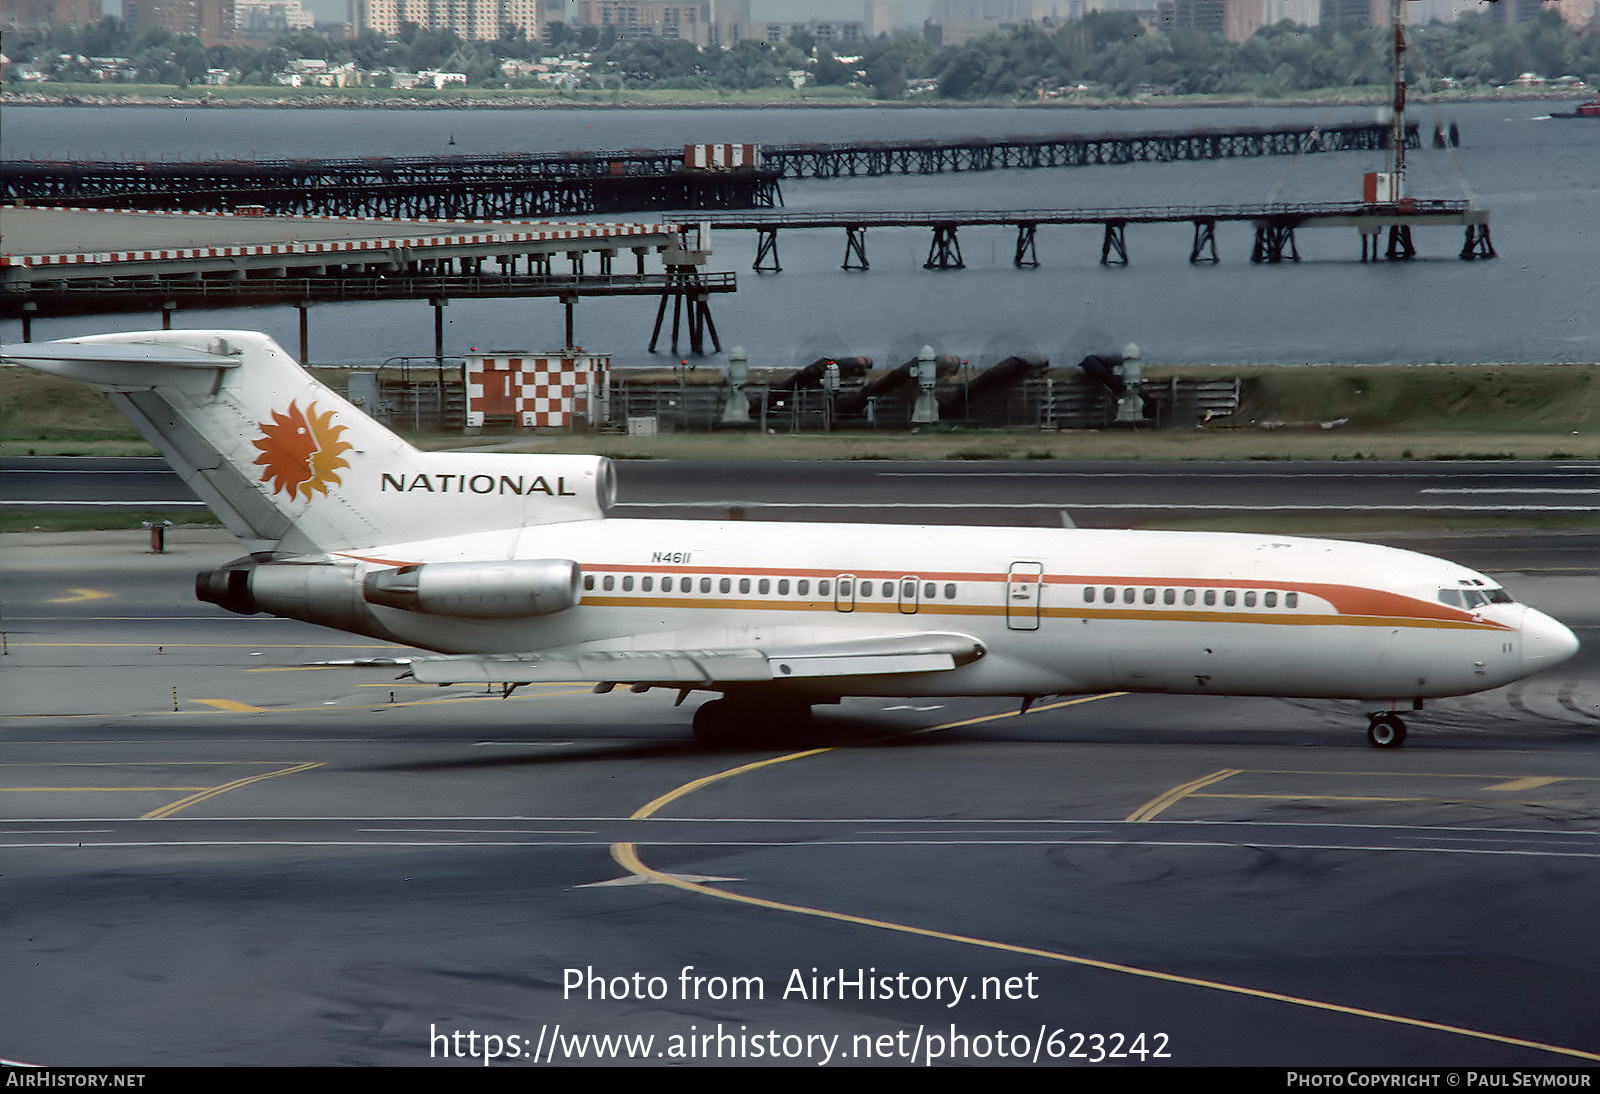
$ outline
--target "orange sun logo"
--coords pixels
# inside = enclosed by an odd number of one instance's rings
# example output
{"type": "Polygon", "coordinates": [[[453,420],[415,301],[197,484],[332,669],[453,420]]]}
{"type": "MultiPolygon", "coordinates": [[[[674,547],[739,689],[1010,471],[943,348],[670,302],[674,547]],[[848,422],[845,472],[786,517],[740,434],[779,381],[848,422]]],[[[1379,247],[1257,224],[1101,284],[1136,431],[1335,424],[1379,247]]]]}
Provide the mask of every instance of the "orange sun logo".
{"type": "Polygon", "coordinates": [[[261,423],[262,437],[252,442],[261,453],[254,462],[264,467],[260,481],[272,483],[273,493],[286,492],[292,500],[300,493],[309,501],[316,490],[326,495],[329,485],[342,482],[335,469],[350,466],[342,455],[353,447],[338,438],[348,427],[331,425],[332,411],[317,415],[314,402],[303,413],[292,401],[286,413],[272,412],[273,422],[261,423]]]}

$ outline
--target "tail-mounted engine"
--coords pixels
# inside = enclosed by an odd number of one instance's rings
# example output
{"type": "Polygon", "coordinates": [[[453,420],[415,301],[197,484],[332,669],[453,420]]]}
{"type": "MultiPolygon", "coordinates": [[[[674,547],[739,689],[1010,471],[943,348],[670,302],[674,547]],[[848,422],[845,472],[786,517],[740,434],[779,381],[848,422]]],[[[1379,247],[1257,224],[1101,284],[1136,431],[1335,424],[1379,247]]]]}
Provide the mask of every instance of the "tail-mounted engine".
{"type": "Polygon", "coordinates": [[[366,634],[382,633],[363,598],[354,567],[309,563],[273,562],[253,555],[196,575],[196,596],[201,601],[213,603],[238,614],[267,613],[366,634]]]}
{"type": "Polygon", "coordinates": [[[581,570],[575,561],[556,559],[486,562],[426,563],[368,574],[361,589],[367,603],[430,614],[479,619],[517,618],[556,613],[572,607],[580,601],[581,570]]]}
{"type": "Polygon", "coordinates": [[[355,567],[320,563],[275,562],[254,555],[196,575],[196,598],[240,614],[267,613],[367,634],[387,633],[371,609],[375,605],[428,614],[475,619],[519,618],[560,612],[576,605],[581,597],[581,570],[575,561],[560,559],[427,563],[377,571],[360,578],[355,567]]]}

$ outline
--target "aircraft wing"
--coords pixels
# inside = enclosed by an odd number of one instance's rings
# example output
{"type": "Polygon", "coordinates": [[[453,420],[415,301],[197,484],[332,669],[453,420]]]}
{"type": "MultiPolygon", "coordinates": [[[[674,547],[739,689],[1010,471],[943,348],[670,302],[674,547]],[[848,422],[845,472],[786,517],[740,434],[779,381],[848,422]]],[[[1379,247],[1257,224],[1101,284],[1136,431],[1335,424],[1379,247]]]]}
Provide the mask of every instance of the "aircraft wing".
{"type": "Polygon", "coordinates": [[[970,636],[951,633],[916,633],[801,646],[710,649],[610,649],[573,648],[514,654],[476,654],[413,659],[410,674],[423,683],[499,682],[512,683],[580,682],[601,684],[654,685],[709,688],[792,679],[885,675],[949,671],[984,655],[981,644],[970,636]]]}

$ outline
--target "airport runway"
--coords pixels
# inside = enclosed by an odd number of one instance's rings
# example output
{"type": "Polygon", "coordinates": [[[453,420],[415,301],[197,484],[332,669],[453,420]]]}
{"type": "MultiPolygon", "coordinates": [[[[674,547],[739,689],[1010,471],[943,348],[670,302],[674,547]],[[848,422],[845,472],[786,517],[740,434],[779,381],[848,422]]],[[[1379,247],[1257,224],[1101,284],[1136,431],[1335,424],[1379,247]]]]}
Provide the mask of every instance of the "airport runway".
{"type": "Polygon", "coordinates": [[[1507,587],[1575,626],[1586,648],[1572,663],[1499,692],[1429,706],[1400,752],[1370,750],[1359,711],[1345,703],[1119,695],[1048,700],[1021,716],[1004,701],[858,701],[821,711],[817,736],[734,753],[698,750],[670,698],[551,685],[501,698],[470,687],[426,688],[396,679],[402,650],[288,621],[232,616],[192,600],[192,573],[240,553],[216,530],[174,529],[165,556],[147,553],[142,532],[0,536],[0,968],[0,1058],[55,1065],[469,1063],[497,1051],[500,1066],[626,1061],[1334,1065],[1591,1065],[1600,1059],[1592,996],[1600,955],[1593,924],[1600,873],[1600,580],[1569,558],[1544,566],[1508,539],[1488,553],[1519,561],[1507,587]]]}
{"type": "MultiPolygon", "coordinates": [[[[1199,461],[1179,463],[1124,461],[748,461],[617,460],[619,515],[722,516],[731,505],[768,520],[830,512],[854,521],[864,512],[902,521],[924,519],[1057,524],[1064,508],[1082,525],[1118,526],[1154,513],[1195,514],[1244,511],[1301,514],[1333,512],[1383,514],[1591,515],[1600,510],[1600,465],[1585,461],[1453,461],[1264,463],[1255,461],[1199,461]]],[[[194,508],[194,494],[157,458],[12,457],[0,460],[0,508],[194,508]]]]}

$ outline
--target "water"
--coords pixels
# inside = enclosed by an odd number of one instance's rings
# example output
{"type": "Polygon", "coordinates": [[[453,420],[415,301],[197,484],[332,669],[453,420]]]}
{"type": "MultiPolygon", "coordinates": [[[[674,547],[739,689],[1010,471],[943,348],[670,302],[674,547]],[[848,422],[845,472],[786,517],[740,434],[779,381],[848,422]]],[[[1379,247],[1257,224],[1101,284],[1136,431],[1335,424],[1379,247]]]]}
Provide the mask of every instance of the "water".
{"type": "MultiPolygon", "coordinates": [[[[782,274],[755,274],[753,233],[717,233],[712,268],[738,272],[739,293],[711,300],[723,347],[746,346],[754,365],[792,365],[830,354],[868,354],[882,363],[904,361],[925,343],[981,364],[1018,351],[1041,352],[1060,363],[1136,340],[1153,363],[1528,362],[1600,360],[1594,235],[1600,228],[1600,124],[1547,119],[1547,105],[1482,103],[1413,111],[1425,132],[1454,120],[1462,130],[1463,148],[1415,151],[1409,159],[1413,193],[1420,197],[1472,197],[1490,210],[1497,261],[1460,262],[1461,228],[1416,229],[1419,261],[1362,265],[1355,229],[1302,229],[1299,265],[1252,266],[1248,225],[1218,226],[1219,266],[1189,265],[1189,225],[1129,227],[1130,266],[1102,268],[1098,227],[1042,227],[1038,233],[1039,269],[1013,269],[1014,231],[964,228],[960,240],[967,270],[924,271],[930,233],[922,228],[868,231],[869,272],[845,272],[843,230],[781,233],[782,274]]],[[[1371,107],[1207,108],[1160,110],[915,109],[770,109],[398,111],[7,107],[0,121],[0,146],[7,158],[120,158],[303,157],[671,147],[695,141],[787,142],[1374,121],[1371,107]]],[[[1359,197],[1361,173],[1385,167],[1381,153],[784,183],[789,209],[980,209],[1343,200],[1359,197]]],[[[310,315],[311,357],[317,362],[370,361],[433,350],[432,310],[415,303],[317,306],[310,315]]],[[[455,301],[446,310],[446,350],[551,348],[563,341],[563,312],[555,301],[455,301]]],[[[582,301],[576,308],[577,341],[626,365],[671,359],[646,353],[656,301],[636,298],[582,301]]],[[[263,328],[292,349],[299,335],[293,308],[177,313],[178,325],[263,328]]],[[[35,339],[155,326],[154,315],[37,321],[35,339]]],[[[0,339],[17,340],[21,325],[0,322],[0,339]]]]}

